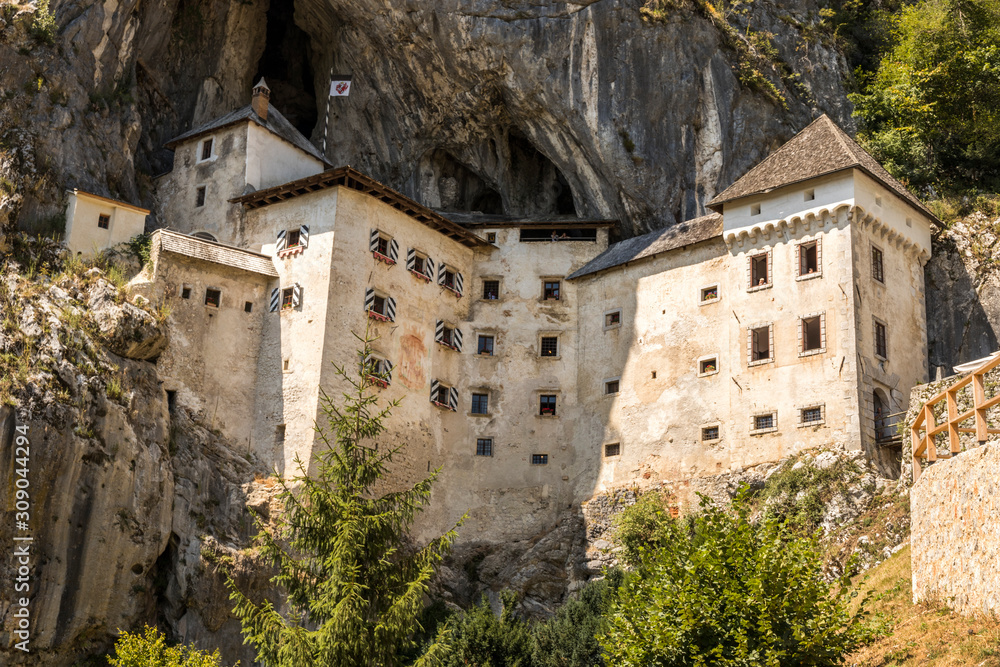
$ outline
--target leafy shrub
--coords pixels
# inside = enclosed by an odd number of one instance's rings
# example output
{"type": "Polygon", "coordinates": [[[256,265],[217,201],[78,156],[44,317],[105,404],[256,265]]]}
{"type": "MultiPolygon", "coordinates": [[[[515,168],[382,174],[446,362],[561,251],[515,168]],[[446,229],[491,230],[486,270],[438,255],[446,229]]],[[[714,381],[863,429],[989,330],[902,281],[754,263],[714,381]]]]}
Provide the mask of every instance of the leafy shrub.
{"type": "Polygon", "coordinates": [[[451,642],[451,653],[444,663],[448,667],[532,667],[533,639],[531,625],[515,616],[514,609],[516,598],[514,593],[506,591],[501,594],[502,611],[499,617],[494,614],[485,595],[482,603],[463,613],[458,617],[454,625],[451,642]]]}
{"type": "Polygon", "coordinates": [[[826,504],[835,494],[847,492],[845,479],[850,473],[860,473],[855,463],[844,460],[839,460],[832,465],[823,469],[807,464],[797,467],[788,462],[768,479],[760,496],[765,513],[783,522],[787,522],[790,529],[811,533],[818,528],[823,517],[826,504]]]}
{"type": "Polygon", "coordinates": [[[581,590],[580,595],[569,600],[558,609],[555,616],[536,628],[532,663],[537,667],[588,667],[605,665],[602,655],[602,648],[596,636],[605,629],[605,616],[623,579],[622,570],[615,569],[608,572],[606,578],[589,584],[581,590]]]}
{"type": "Polygon", "coordinates": [[[665,496],[655,492],[647,492],[639,498],[635,504],[627,508],[614,518],[613,527],[615,541],[623,548],[622,557],[627,564],[637,564],[645,551],[662,546],[662,541],[667,534],[663,531],[671,522],[669,510],[665,496]]]}
{"type": "Polygon", "coordinates": [[[185,646],[169,646],[164,635],[155,628],[146,625],[143,634],[122,632],[114,647],[115,655],[108,657],[108,663],[113,667],[222,667],[221,656],[218,650],[208,653],[185,646]]]}
{"type": "Polygon", "coordinates": [[[32,36],[40,43],[50,45],[54,44],[55,37],[58,28],[49,6],[49,0],[38,0],[31,29],[32,36]]]}
{"type": "Polygon", "coordinates": [[[874,632],[864,622],[866,599],[853,614],[849,609],[851,593],[847,574],[836,591],[824,580],[815,537],[795,537],[778,519],[769,515],[756,524],[751,522],[748,492],[744,487],[735,501],[731,512],[719,508],[702,496],[701,514],[688,524],[674,520],[662,528],[661,548],[647,553],[635,571],[628,574],[608,615],[609,629],[599,637],[609,664],[624,667],[713,665],[723,667],[838,664],[850,652],[872,640],[874,632]]]}

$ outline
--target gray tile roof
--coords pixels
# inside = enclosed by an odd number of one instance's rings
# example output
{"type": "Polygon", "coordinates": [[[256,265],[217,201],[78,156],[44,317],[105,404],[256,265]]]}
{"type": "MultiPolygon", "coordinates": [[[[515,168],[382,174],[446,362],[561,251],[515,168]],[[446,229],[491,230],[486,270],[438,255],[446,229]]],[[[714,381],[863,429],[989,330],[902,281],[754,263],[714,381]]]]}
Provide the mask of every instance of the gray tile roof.
{"type": "Polygon", "coordinates": [[[598,272],[685,246],[722,236],[722,214],[712,213],[707,215],[697,218],[640,236],[628,239],[615,244],[568,277],[572,279],[598,272]]]}
{"type": "Polygon", "coordinates": [[[266,121],[262,120],[254,111],[251,104],[219,117],[172,139],[164,145],[171,150],[182,142],[243,121],[253,122],[266,129],[330,166],[317,148],[303,135],[273,106],[269,104],[268,109],[268,117],[266,121]]]}
{"type": "Polygon", "coordinates": [[[164,229],[154,232],[159,241],[161,252],[168,252],[199,260],[218,264],[274,278],[278,276],[271,257],[262,254],[228,245],[199,238],[164,229]]]}
{"type": "Polygon", "coordinates": [[[851,168],[859,168],[894,192],[933,220],[938,220],[904,185],[894,178],[869,154],[824,114],[818,118],[709,202],[708,207],[721,212],[724,203],[745,197],[769,192],[781,187],[851,168]]]}

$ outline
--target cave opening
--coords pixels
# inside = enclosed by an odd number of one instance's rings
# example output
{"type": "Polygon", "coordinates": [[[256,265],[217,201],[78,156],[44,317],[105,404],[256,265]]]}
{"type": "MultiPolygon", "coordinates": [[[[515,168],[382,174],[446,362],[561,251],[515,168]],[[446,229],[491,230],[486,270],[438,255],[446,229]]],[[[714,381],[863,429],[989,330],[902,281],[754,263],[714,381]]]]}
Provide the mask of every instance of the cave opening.
{"type": "Polygon", "coordinates": [[[428,152],[421,161],[419,195],[424,204],[432,208],[453,212],[476,212],[486,214],[504,214],[502,198],[498,192],[487,184],[482,177],[461,163],[445,150],[439,148],[428,152]]]}
{"type": "Polygon", "coordinates": [[[253,78],[254,84],[263,76],[271,90],[271,102],[304,136],[310,136],[318,120],[317,101],[314,83],[314,71],[311,63],[313,52],[311,41],[307,33],[294,23],[294,0],[271,0],[266,15],[266,39],[264,51],[258,63],[257,72],[253,78]]]}
{"type": "Polygon", "coordinates": [[[518,194],[518,213],[528,215],[562,215],[577,216],[572,190],[566,178],[554,163],[533,145],[528,138],[516,130],[511,130],[509,136],[510,171],[514,187],[518,194]]]}

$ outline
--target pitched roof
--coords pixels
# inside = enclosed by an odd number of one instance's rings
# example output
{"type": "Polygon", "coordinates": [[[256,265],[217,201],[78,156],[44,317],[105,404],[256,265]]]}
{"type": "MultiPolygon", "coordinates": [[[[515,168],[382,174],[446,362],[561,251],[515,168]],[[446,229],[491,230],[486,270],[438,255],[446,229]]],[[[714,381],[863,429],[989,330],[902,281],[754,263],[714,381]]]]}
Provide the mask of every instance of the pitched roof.
{"type": "Polygon", "coordinates": [[[641,236],[630,238],[613,245],[581,268],[569,275],[568,280],[595,273],[641,259],[721,236],[722,232],[722,214],[711,213],[706,215],[641,236]]]}
{"type": "Polygon", "coordinates": [[[243,121],[253,122],[264,128],[328,165],[329,164],[316,147],[303,135],[273,106],[268,104],[268,117],[266,121],[260,118],[250,105],[241,108],[214,119],[200,126],[182,134],[168,141],[165,146],[172,149],[181,142],[194,138],[243,121]]]}
{"type": "Polygon", "coordinates": [[[161,251],[177,254],[196,259],[267,276],[273,278],[278,276],[271,257],[259,253],[165,229],[154,231],[154,238],[158,238],[161,251]]]}
{"type": "Polygon", "coordinates": [[[257,191],[228,200],[243,205],[245,209],[256,209],[325,189],[341,186],[362,192],[391,206],[431,228],[470,248],[491,245],[470,231],[400,193],[349,166],[326,170],[320,173],[266,189],[257,191]]]}
{"type": "Polygon", "coordinates": [[[749,196],[769,192],[782,187],[851,168],[858,168],[893,191],[921,212],[936,221],[937,219],[904,185],[894,178],[868,153],[830,119],[827,115],[823,114],[713,199],[707,206],[721,212],[723,203],[749,196]]]}

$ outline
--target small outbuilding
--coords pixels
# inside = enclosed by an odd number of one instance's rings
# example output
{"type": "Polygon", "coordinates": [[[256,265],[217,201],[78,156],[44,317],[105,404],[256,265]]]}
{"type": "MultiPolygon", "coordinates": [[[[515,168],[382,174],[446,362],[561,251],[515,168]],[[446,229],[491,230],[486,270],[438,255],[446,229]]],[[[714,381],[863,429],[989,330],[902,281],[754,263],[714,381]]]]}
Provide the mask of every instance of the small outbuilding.
{"type": "Polygon", "coordinates": [[[65,243],[73,255],[90,256],[144,233],[145,221],[150,211],[133,205],[76,189],[69,192],[69,200],[66,217],[65,243]]]}

